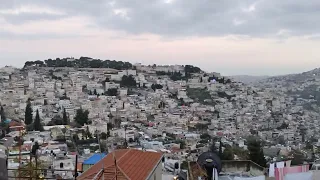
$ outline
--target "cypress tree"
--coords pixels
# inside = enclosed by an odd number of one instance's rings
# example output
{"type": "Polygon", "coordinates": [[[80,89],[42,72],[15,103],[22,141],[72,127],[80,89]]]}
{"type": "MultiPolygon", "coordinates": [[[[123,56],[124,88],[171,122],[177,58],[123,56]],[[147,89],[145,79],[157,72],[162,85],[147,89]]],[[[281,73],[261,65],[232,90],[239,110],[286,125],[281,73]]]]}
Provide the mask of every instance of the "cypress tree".
{"type": "Polygon", "coordinates": [[[69,119],[67,115],[66,111],[64,108],[63,115],[63,124],[65,125],[69,125],[69,119]]]}
{"type": "Polygon", "coordinates": [[[220,138],[219,145],[219,156],[221,159],[223,154],[222,149],[222,145],[223,147],[222,142],[220,138]]]}
{"type": "Polygon", "coordinates": [[[2,123],[5,122],[6,118],[3,106],[1,106],[0,114],[1,116],[1,121],[2,123]]]}
{"type": "Polygon", "coordinates": [[[32,108],[31,107],[31,102],[28,100],[25,112],[25,124],[28,125],[32,124],[33,120],[32,108]]]}
{"type": "Polygon", "coordinates": [[[1,106],[0,113],[1,118],[1,122],[0,124],[2,128],[1,132],[2,132],[1,134],[3,137],[6,133],[7,130],[7,133],[11,131],[10,130],[9,125],[5,123],[6,118],[5,115],[3,106],[1,106]]]}
{"type": "Polygon", "coordinates": [[[261,145],[261,141],[260,141],[256,139],[251,139],[253,140],[249,140],[248,145],[249,155],[249,159],[254,162],[263,167],[266,167],[266,160],[264,156],[263,150],[261,145]]]}
{"type": "Polygon", "coordinates": [[[41,120],[39,115],[39,111],[37,110],[35,119],[34,124],[34,130],[37,131],[43,131],[43,127],[41,123],[41,120]]]}
{"type": "Polygon", "coordinates": [[[79,110],[78,108],[76,115],[74,119],[75,122],[82,126],[85,124],[88,124],[89,120],[88,118],[89,112],[88,110],[83,111],[83,110],[81,107],[79,110]]]}

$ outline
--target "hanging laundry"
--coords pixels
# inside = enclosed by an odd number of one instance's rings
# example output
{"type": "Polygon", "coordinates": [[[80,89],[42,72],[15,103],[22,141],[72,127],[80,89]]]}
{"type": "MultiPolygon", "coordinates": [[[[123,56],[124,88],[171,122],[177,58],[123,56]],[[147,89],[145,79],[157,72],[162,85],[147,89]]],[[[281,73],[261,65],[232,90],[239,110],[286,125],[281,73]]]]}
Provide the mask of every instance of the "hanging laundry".
{"type": "Polygon", "coordinates": [[[286,167],[290,167],[291,165],[291,160],[289,160],[285,162],[286,167]]]}
{"type": "Polygon", "coordinates": [[[284,168],[284,162],[277,162],[276,164],[276,168],[284,168]]]}
{"type": "Polygon", "coordinates": [[[218,180],[218,172],[216,168],[213,169],[214,173],[214,180],[218,180]]]}
{"type": "Polygon", "coordinates": [[[269,166],[269,177],[275,177],[275,163],[271,163],[269,166]]]}

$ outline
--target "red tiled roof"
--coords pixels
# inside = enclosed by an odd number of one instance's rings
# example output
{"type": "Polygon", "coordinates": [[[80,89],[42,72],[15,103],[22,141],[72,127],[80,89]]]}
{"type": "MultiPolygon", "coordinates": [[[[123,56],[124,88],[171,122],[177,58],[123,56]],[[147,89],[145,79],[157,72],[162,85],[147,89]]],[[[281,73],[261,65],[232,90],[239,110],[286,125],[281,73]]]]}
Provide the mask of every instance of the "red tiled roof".
{"type": "Polygon", "coordinates": [[[9,122],[9,127],[20,126],[26,126],[22,123],[18,122],[14,120],[13,120],[9,122]]]}
{"type": "Polygon", "coordinates": [[[104,180],[115,179],[116,173],[117,171],[117,180],[142,180],[147,179],[150,174],[159,163],[162,159],[162,154],[154,152],[146,152],[138,150],[132,149],[121,149],[109,154],[101,161],[100,161],[85,172],[79,177],[76,179],[81,180],[90,180],[94,178],[102,180],[104,176],[104,180]],[[116,159],[117,167],[115,166],[115,162],[113,157],[113,153],[115,155],[116,159]],[[104,165],[104,172],[101,171],[104,165]]]}

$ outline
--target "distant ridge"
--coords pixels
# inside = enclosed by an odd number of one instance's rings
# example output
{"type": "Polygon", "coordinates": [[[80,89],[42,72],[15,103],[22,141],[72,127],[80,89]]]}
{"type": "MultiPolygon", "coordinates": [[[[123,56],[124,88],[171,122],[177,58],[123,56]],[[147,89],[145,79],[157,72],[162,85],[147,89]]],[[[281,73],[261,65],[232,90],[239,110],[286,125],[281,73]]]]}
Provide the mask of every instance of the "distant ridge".
{"type": "Polygon", "coordinates": [[[80,57],[79,59],[71,58],[64,58],[48,59],[43,61],[39,60],[35,61],[29,61],[25,62],[24,68],[32,66],[45,67],[67,67],[88,68],[110,68],[120,70],[132,69],[133,67],[132,63],[127,62],[111,60],[105,60],[95,59],[88,57],[80,57]]]}
{"type": "Polygon", "coordinates": [[[245,83],[245,84],[256,83],[256,82],[272,77],[270,76],[259,76],[243,75],[237,75],[233,76],[230,76],[228,77],[235,81],[245,83]]]}

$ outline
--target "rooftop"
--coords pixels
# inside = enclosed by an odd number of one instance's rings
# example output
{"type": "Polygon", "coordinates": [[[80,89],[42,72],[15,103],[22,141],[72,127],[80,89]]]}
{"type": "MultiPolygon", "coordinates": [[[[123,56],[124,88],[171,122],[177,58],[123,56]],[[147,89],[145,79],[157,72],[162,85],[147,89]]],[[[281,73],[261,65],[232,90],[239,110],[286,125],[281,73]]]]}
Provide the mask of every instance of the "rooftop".
{"type": "Polygon", "coordinates": [[[102,158],[106,156],[106,154],[104,153],[96,153],[98,154],[94,154],[89,158],[82,163],[85,164],[94,164],[98,162],[102,159],[104,159],[102,158]]]}
{"type": "Polygon", "coordinates": [[[96,177],[99,179],[114,179],[116,175],[118,180],[124,180],[128,179],[135,180],[147,179],[154,169],[161,161],[163,156],[161,153],[151,152],[146,152],[138,150],[132,149],[124,149],[120,150],[117,150],[112,153],[108,154],[102,161],[100,161],[85,172],[79,177],[76,179],[81,180],[90,180],[96,177]],[[116,161],[115,161],[113,156],[115,156],[116,161]],[[102,172],[102,166],[104,170],[102,172]]]}

